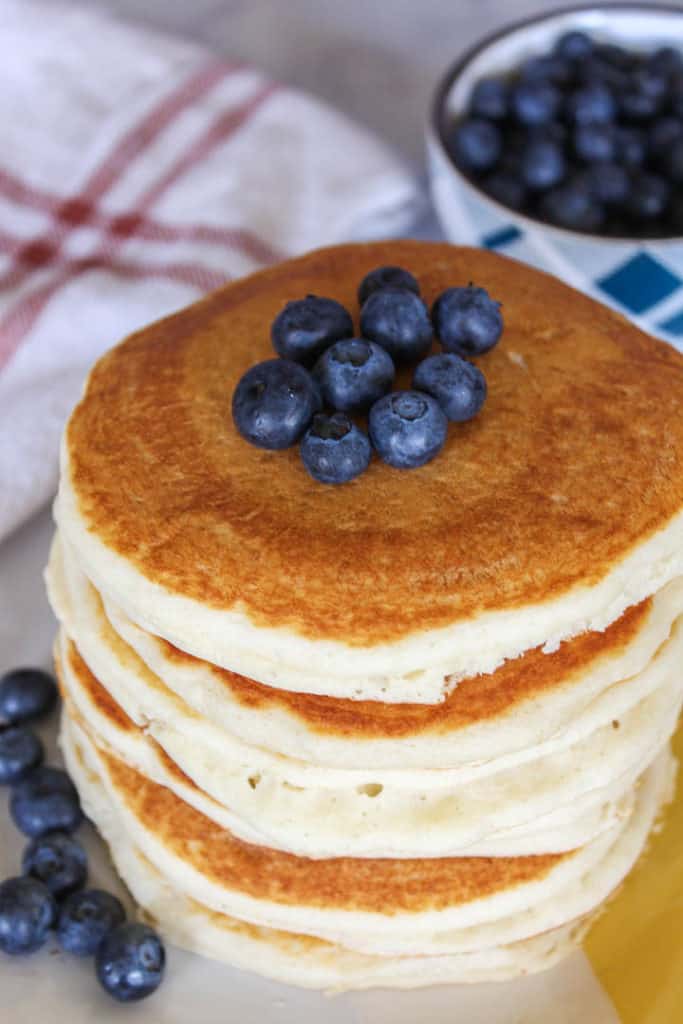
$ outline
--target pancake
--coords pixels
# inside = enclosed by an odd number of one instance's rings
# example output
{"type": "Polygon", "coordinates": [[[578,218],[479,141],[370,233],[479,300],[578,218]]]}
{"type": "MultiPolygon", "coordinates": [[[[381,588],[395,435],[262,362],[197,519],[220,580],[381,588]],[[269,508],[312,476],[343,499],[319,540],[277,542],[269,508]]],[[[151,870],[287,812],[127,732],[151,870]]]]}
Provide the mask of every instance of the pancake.
{"type": "Polygon", "coordinates": [[[113,805],[122,835],[152,863],[169,885],[208,909],[258,925],[312,936],[376,956],[433,955],[482,951],[528,938],[576,920],[596,909],[614,890],[639,855],[662,802],[671,797],[673,770],[670,753],[665,750],[639,784],[634,811],[617,828],[580,850],[556,857],[495,859],[481,858],[435,859],[410,861],[338,859],[311,861],[244,844],[211,823],[164,788],[156,786],[97,745],[75,716],[70,715],[63,730],[63,745],[68,767],[84,796],[86,812],[99,823],[99,798],[92,799],[87,776],[93,775],[102,782],[105,803],[113,805]]]}
{"type": "Polygon", "coordinates": [[[62,742],[89,814],[109,846],[115,866],[126,882],[145,920],[161,930],[171,943],[202,955],[291,984],[309,988],[362,989],[378,986],[407,988],[444,983],[497,981],[549,968],[569,952],[579,942],[588,925],[587,917],[518,943],[474,953],[410,957],[382,957],[360,954],[314,937],[261,927],[209,910],[169,884],[144,854],[130,843],[93,767],[86,768],[82,751],[66,732],[62,742]]]}
{"type": "Polygon", "coordinates": [[[439,702],[460,679],[486,672],[540,644],[551,650],[563,639],[604,628],[683,573],[683,357],[608,310],[544,274],[491,253],[430,243],[391,242],[326,249],[251,276],[140,332],[106,355],[96,366],[65,433],[56,517],[84,572],[100,592],[140,628],[201,659],[284,691],[415,704],[439,702]],[[417,274],[428,303],[445,287],[474,280],[502,301],[506,327],[501,344],[479,361],[489,383],[489,398],[480,417],[451,431],[444,452],[429,465],[405,474],[375,460],[367,473],[345,487],[325,488],[308,478],[295,450],[276,454],[251,448],[238,436],[230,418],[230,399],[238,378],[252,363],[270,356],[269,323],[287,300],[312,292],[333,296],[355,310],[355,287],[368,268],[387,262],[403,264],[417,274]]]}
{"type": "Polygon", "coordinates": [[[504,856],[566,851],[589,841],[624,814],[624,804],[636,779],[673,732],[683,696],[683,677],[677,669],[683,658],[683,620],[641,677],[619,685],[622,690],[635,689],[631,708],[621,713],[616,729],[613,719],[563,748],[527,752],[527,759],[515,766],[507,760],[465,770],[366,772],[351,769],[331,771],[239,743],[193,713],[158,681],[124,668],[125,651],[115,671],[118,683],[112,683],[107,654],[90,641],[86,645],[91,666],[104,665],[107,688],[93,675],[73,643],[62,633],[57,660],[65,691],[99,738],[131,765],[173,791],[197,809],[242,838],[314,858],[337,855],[402,857],[413,856],[474,855],[504,856]]]}
{"type": "MultiPolygon", "coordinates": [[[[113,685],[124,671],[123,689],[149,695],[153,705],[173,691],[183,702],[166,719],[191,709],[216,729],[216,742],[227,742],[221,730],[253,746],[263,747],[266,736],[269,750],[318,765],[348,770],[351,745],[354,767],[394,772],[397,762],[405,768],[463,768],[462,780],[487,770],[487,765],[513,765],[537,756],[536,748],[546,743],[549,751],[568,745],[599,727],[617,720],[646,693],[641,687],[617,685],[641,675],[671,634],[672,625],[683,611],[683,578],[676,579],[653,598],[633,607],[602,633],[587,633],[560,645],[554,653],[545,654],[539,647],[504,665],[492,674],[462,681],[443,703],[436,705],[395,705],[291,693],[266,686],[192,657],[134,625],[111,601],[102,598],[80,570],[74,555],[58,536],[51,554],[47,577],[52,606],[96,673],[113,685]],[[107,659],[103,646],[113,653],[107,659]]],[[[128,709],[137,722],[141,719],[129,702],[128,709]]]]}

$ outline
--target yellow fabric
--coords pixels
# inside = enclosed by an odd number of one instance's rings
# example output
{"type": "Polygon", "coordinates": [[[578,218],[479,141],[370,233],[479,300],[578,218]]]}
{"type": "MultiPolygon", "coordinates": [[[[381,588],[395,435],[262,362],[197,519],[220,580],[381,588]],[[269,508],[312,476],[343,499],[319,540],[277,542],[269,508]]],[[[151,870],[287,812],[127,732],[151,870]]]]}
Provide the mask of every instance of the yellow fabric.
{"type": "MultiPolygon", "coordinates": [[[[683,1020],[683,779],[679,776],[676,797],[665,814],[661,832],[652,838],[647,852],[585,940],[585,948],[596,974],[615,1005],[623,1024],[677,1024],[683,1020]]],[[[679,727],[673,746],[679,765],[683,765],[683,725],[679,727]]]]}

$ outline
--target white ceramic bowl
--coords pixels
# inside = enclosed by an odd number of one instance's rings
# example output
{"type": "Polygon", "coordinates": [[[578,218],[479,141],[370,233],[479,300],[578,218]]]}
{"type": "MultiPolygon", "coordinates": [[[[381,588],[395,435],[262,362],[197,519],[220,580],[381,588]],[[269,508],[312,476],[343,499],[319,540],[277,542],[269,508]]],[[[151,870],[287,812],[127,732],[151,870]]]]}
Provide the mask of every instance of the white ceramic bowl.
{"type": "Polygon", "coordinates": [[[619,309],[642,327],[661,336],[683,349],[683,238],[649,240],[604,238],[553,227],[508,209],[477,188],[457,168],[446,146],[447,133],[455,120],[465,109],[473,84],[482,77],[510,72],[531,56],[548,52],[558,37],[569,29],[581,29],[603,42],[614,42],[641,50],[652,50],[664,45],[683,48],[683,8],[670,5],[647,6],[626,3],[567,9],[526,20],[488,37],[463,56],[444,76],[436,91],[427,138],[428,161],[432,198],[446,238],[457,243],[488,247],[551,272],[572,285],[619,309]]]}

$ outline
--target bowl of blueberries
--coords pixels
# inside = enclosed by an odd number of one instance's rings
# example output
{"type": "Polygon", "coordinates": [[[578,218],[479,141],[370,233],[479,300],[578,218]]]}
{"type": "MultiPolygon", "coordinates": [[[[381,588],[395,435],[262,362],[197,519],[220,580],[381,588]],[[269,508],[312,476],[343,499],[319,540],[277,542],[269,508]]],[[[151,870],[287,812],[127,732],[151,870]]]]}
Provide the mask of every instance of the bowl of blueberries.
{"type": "Polygon", "coordinates": [[[437,87],[427,139],[432,198],[448,240],[490,248],[543,269],[618,309],[645,329],[683,348],[683,10],[678,6],[623,4],[575,7],[528,19],[484,39],[448,70],[437,87]]]}

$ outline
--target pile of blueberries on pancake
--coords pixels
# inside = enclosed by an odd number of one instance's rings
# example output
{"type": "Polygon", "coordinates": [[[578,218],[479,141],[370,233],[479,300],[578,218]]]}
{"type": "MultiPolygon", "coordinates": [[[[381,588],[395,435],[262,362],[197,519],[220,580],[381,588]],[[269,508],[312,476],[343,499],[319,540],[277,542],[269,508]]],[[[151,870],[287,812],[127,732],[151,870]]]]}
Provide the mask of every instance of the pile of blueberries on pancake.
{"type": "Polygon", "coordinates": [[[0,954],[17,955],[33,953],[45,945],[53,931],[62,950],[74,956],[94,957],[97,977],[105,991],[120,1002],[137,1001],[151,994],[159,986],[165,970],[165,951],[159,936],[147,925],[127,921],[124,907],[116,897],[101,889],[86,887],[88,870],[86,852],[74,834],[84,820],[77,791],[68,775],[61,769],[45,765],[43,742],[30,725],[53,711],[59,697],[54,679],[42,670],[14,669],[0,678],[0,785],[11,786],[10,812],[16,826],[29,840],[22,857],[22,873],[0,883],[0,954]]]}
{"type": "Polygon", "coordinates": [[[529,58],[511,75],[479,79],[471,92],[467,113],[450,132],[447,145],[457,165],[477,186],[507,207],[552,224],[580,232],[623,237],[662,237],[683,235],[683,53],[667,46],[646,55],[617,45],[596,42],[583,32],[573,31],[561,36],[550,53],[529,58]]]}
{"type": "Polygon", "coordinates": [[[237,384],[232,403],[233,420],[241,435],[254,446],[274,450],[287,448],[299,442],[303,464],[315,481],[337,485],[358,477],[370,464],[373,449],[384,462],[400,470],[422,466],[439,454],[447,438],[448,422],[464,422],[473,418],[483,406],[487,391],[484,374],[467,359],[484,354],[498,342],[504,326],[499,306],[484,289],[471,285],[446,289],[437,299],[430,314],[414,276],[399,266],[381,266],[368,273],[359,285],[360,337],[355,337],[352,316],[337,300],[311,295],[288,303],[271,325],[271,339],[280,359],[270,359],[249,369],[237,384]],[[411,390],[393,390],[397,367],[415,364],[411,390]],[[429,355],[435,335],[444,351],[429,355]],[[368,431],[353,419],[367,414],[368,431]]]}

